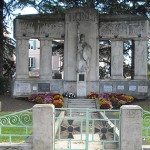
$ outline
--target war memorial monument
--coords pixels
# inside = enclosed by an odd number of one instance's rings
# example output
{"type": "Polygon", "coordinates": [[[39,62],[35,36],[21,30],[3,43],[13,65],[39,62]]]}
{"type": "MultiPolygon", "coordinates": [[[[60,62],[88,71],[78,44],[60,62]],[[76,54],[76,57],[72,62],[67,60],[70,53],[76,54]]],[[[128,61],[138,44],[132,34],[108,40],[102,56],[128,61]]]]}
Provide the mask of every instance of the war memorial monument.
{"type": "Polygon", "coordinates": [[[89,92],[106,93],[114,92],[119,93],[125,93],[137,97],[143,96],[145,97],[150,96],[150,85],[147,79],[147,43],[150,33],[150,23],[148,19],[143,17],[131,15],[100,15],[96,10],[87,8],[75,8],[69,10],[64,14],[48,14],[26,15],[19,15],[14,21],[14,36],[16,40],[16,75],[13,86],[13,96],[18,97],[23,96],[27,96],[34,93],[52,92],[55,91],[62,93],[66,92],[66,91],[75,93],[79,97],[85,97],[89,92]],[[110,80],[99,80],[99,40],[111,40],[111,73],[110,80]],[[59,39],[64,40],[64,79],[52,79],[52,41],[55,39],[59,39]],[[130,39],[135,40],[135,57],[134,80],[125,80],[123,76],[123,41],[130,39]],[[39,78],[29,78],[28,61],[28,55],[29,39],[33,38],[40,39],[40,67],[39,78]]]}

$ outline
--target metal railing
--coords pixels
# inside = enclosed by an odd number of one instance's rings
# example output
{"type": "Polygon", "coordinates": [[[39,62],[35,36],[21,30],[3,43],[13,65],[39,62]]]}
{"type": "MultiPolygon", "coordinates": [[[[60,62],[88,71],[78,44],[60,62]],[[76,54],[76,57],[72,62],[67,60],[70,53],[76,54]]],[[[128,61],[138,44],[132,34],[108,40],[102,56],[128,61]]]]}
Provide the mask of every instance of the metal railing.
{"type": "Polygon", "coordinates": [[[105,148],[109,148],[110,145],[116,148],[115,149],[115,150],[119,150],[120,144],[119,136],[118,133],[120,125],[120,120],[119,115],[120,110],[102,110],[83,108],[62,108],[58,109],[55,110],[58,110],[65,111],[66,115],[62,118],[59,116],[55,118],[60,121],[59,125],[57,122],[58,129],[57,132],[55,136],[55,150],[81,150],[85,149],[87,150],[92,148],[93,150],[101,147],[101,150],[104,150],[105,148]]]}
{"type": "Polygon", "coordinates": [[[143,110],[143,119],[142,134],[143,140],[145,141],[144,146],[143,144],[142,148],[144,150],[148,149],[146,148],[150,149],[150,112],[148,111],[143,110]]]}
{"type": "Polygon", "coordinates": [[[17,143],[25,141],[27,138],[31,136],[32,132],[32,109],[28,109],[23,111],[13,113],[6,115],[0,116],[0,143],[17,143]]]}

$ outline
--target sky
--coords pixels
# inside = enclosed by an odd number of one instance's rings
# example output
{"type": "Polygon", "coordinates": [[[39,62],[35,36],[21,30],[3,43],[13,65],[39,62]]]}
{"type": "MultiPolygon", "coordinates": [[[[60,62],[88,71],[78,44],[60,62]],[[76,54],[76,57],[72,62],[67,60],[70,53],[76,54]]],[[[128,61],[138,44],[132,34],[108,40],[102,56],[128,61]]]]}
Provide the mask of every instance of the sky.
{"type": "Polygon", "coordinates": [[[32,7],[26,7],[22,10],[17,9],[14,13],[19,15],[32,14],[37,14],[37,10],[36,10],[32,7]]]}
{"type": "MultiPolygon", "coordinates": [[[[15,15],[13,18],[14,20],[16,16],[19,15],[24,15],[33,14],[37,14],[38,13],[37,10],[32,7],[26,7],[22,10],[18,9],[13,12],[15,15]]],[[[8,28],[8,30],[10,33],[10,37],[14,38],[13,37],[13,25],[11,21],[8,28]]]]}

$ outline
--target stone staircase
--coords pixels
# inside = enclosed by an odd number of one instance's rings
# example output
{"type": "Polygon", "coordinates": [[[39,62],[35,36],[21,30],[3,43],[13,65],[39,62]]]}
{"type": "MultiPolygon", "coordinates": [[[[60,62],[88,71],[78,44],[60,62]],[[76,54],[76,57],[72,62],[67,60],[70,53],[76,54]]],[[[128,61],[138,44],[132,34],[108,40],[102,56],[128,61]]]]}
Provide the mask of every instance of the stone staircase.
{"type": "Polygon", "coordinates": [[[68,99],[68,108],[87,108],[96,109],[96,103],[95,99],[68,99]]]}
{"type": "MultiPolygon", "coordinates": [[[[86,108],[92,109],[96,109],[97,108],[96,104],[96,100],[94,99],[85,99],[81,98],[83,99],[68,99],[67,108],[71,108],[71,112],[69,111],[67,111],[67,115],[71,115],[70,114],[73,116],[86,116],[86,108]]],[[[93,114],[92,112],[91,114],[93,114]]]]}

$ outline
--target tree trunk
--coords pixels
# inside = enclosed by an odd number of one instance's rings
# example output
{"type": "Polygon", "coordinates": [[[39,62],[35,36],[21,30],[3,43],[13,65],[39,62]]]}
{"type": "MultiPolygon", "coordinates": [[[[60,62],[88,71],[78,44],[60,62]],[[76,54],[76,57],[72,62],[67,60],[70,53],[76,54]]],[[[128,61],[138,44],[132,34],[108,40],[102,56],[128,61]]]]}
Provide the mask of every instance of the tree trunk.
{"type": "Polygon", "coordinates": [[[3,43],[3,14],[4,0],[1,0],[0,5],[0,77],[3,77],[3,54],[4,50],[3,43]]]}

